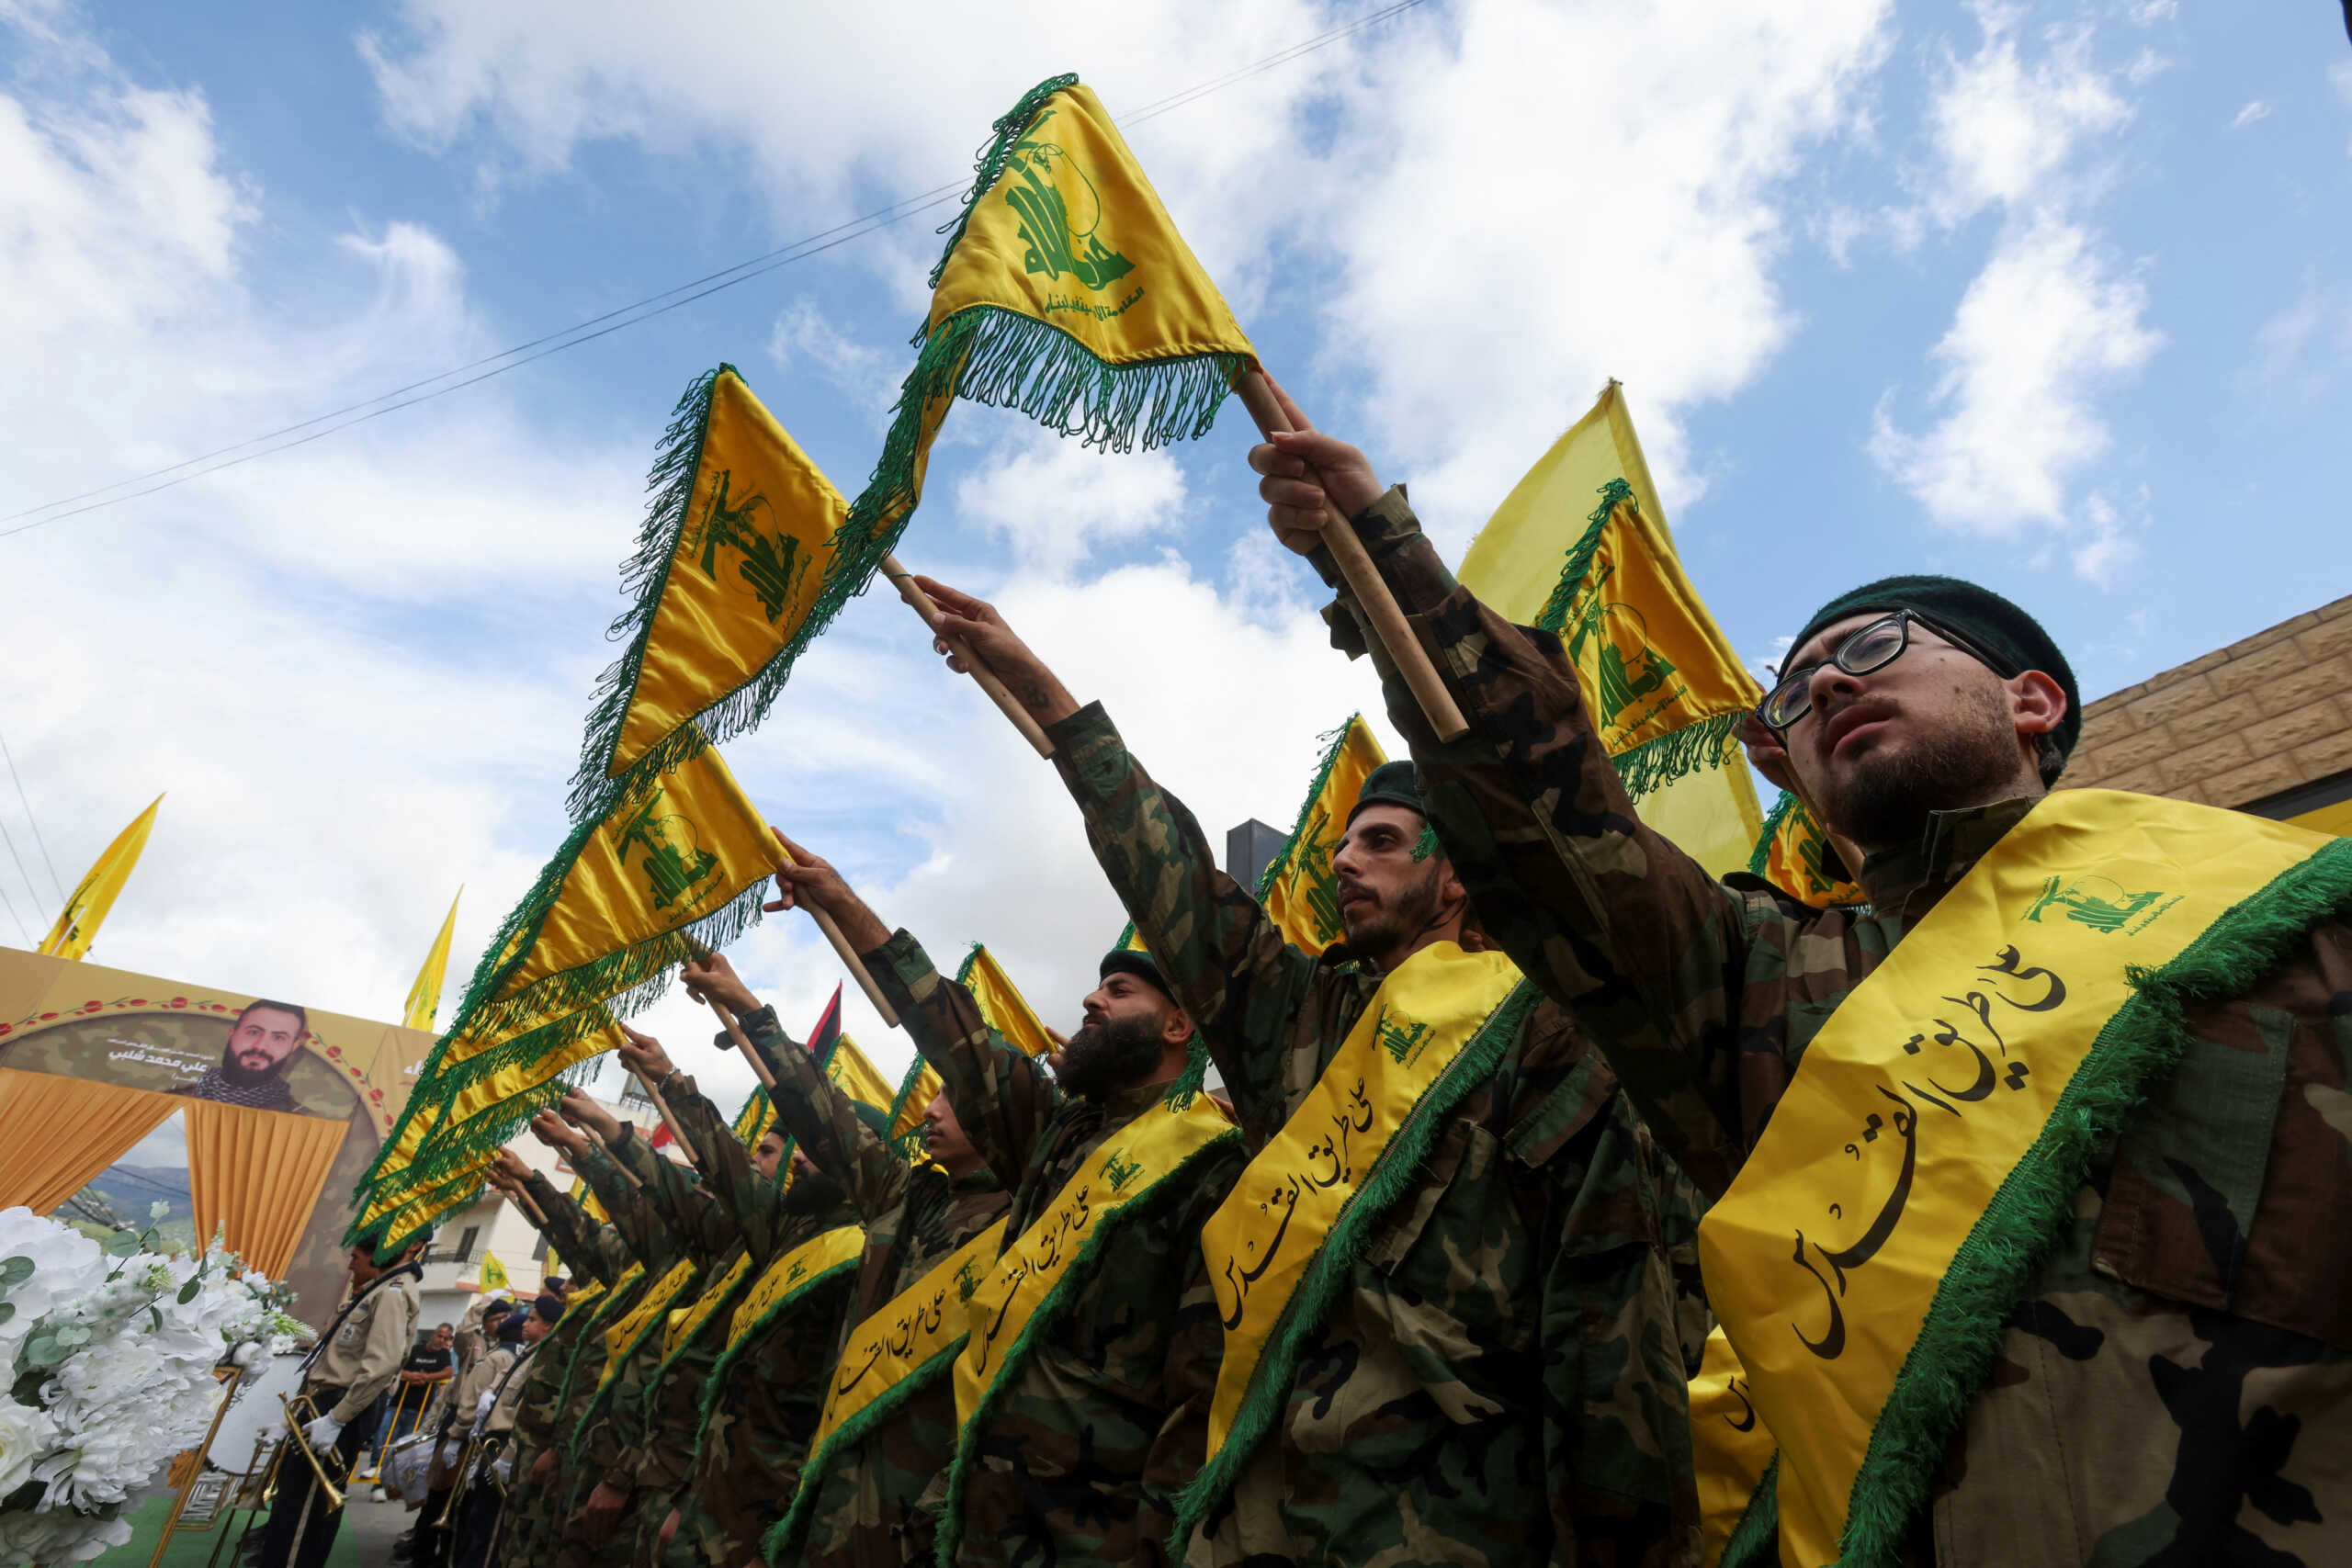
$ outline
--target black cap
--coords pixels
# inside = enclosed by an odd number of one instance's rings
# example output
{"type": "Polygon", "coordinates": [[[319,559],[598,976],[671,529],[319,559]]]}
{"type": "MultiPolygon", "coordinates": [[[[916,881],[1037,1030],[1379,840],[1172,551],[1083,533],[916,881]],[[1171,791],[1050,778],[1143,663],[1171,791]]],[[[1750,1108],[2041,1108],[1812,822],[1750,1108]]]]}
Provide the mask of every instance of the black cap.
{"type": "Polygon", "coordinates": [[[1176,1000],[1172,989],[1165,979],[1156,962],[1146,950],[1120,947],[1109,951],[1101,961],[1098,978],[1107,980],[1114,973],[1125,973],[1137,976],[1158,989],[1172,1002],[1176,1000]]]}
{"type": "Polygon", "coordinates": [[[1833,599],[1812,616],[1791,646],[1799,649],[1826,626],[1862,612],[1911,609],[1936,625],[1948,626],[1989,657],[1995,671],[2006,680],[2031,669],[2057,682],[2067,698],[2067,711],[2051,736],[2062,758],[2071,753],[2082,729],[2081,700],[2074,671],[2055,643],[2035,619],[2000,593],[1949,576],[1911,575],[1885,578],[1833,599]]]}
{"type": "Polygon", "coordinates": [[[1398,806],[1427,817],[1419,784],[1416,766],[1409,759],[1384,762],[1368,775],[1348,818],[1351,823],[1355,815],[1367,807],[1377,804],[1398,806]]]}
{"type": "Polygon", "coordinates": [[[562,1298],[551,1292],[538,1294],[532,1305],[532,1310],[535,1314],[551,1324],[559,1322],[566,1310],[566,1305],[562,1298]]]}

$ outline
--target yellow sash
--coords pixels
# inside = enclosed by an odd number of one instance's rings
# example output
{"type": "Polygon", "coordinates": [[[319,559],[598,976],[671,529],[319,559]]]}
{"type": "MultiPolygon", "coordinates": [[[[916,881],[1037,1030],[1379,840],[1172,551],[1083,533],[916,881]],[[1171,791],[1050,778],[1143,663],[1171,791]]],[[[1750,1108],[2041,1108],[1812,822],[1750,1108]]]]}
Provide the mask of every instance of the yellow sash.
{"type": "Polygon", "coordinates": [[[966,1302],[967,1340],[954,1365],[958,1423],[967,1427],[989,1388],[1020,1360],[1024,1330],[1056,1292],[1074,1261],[1085,1254],[1120,1210],[1145,1196],[1196,1155],[1238,1134],[1217,1103],[1204,1093],[1193,1095],[1185,1110],[1157,1103],[1106,1138],[1057,1194],[1050,1207],[1008,1247],[992,1271],[966,1302]]]}
{"type": "Polygon", "coordinates": [[[1689,1383],[1690,1413],[1698,1498],[1702,1516],[1703,1568],[1713,1568],[1724,1561],[1724,1550],[1745,1516],[1776,1450],[1771,1432],[1760,1419],[1747,1393],[1747,1379],[1721,1326],[1707,1337],[1700,1374],[1689,1383]]]}
{"type": "Polygon", "coordinates": [[[769,1318],[812,1285],[857,1262],[865,1243],[863,1228],[854,1224],[831,1228],[771,1261],[730,1319],[726,1349],[732,1352],[769,1318]]]}
{"type": "Polygon", "coordinates": [[[635,1306],[604,1329],[605,1358],[596,1393],[603,1393],[614,1381],[628,1356],[661,1319],[670,1301],[691,1281],[695,1270],[690,1261],[681,1260],[658,1281],[635,1306]]]}
{"type": "Polygon", "coordinates": [[[739,1256],[720,1278],[702,1292],[689,1307],[670,1311],[664,1331],[663,1350],[664,1364],[677,1357],[708,1319],[725,1305],[750,1269],[749,1253],[739,1256]]]}
{"type": "Polygon", "coordinates": [[[961,1348],[971,1327],[966,1305],[983,1283],[1002,1249],[1008,1222],[1001,1219],[941,1260],[852,1331],[834,1371],[809,1463],[838,1429],[897,1389],[901,1382],[961,1348]]]}
{"type": "Polygon", "coordinates": [[[781,1553],[797,1544],[820,1483],[838,1451],[929,1383],[952,1361],[966,1341],[970,1323],[965,1308],[1001,1251],[1008,1222],[1000,1219],[937,1263],[850,1332],[831,1376],[824,1409],[789,1511],[770,1540],[781,1553]]]}
{"type": "Polygon", "coordinates": [[[566,1316],[573,1312],[582,1310],[603,1294],[605,1287],[599,1284],[590,1283],[575,1287],[564,1300],[566,1316]]]}
{"type": "Polygon", "coordinates": [[[1748,1394],[1780,1448],[1777,1495],[1781,1560],[1813,1565],[1838,1558],[1859,1471],[1913,1346],[1927,1330],[1948,1269],[1984,1266],[1962,1247],[1998,1197],[2008,1213],[2028,1183],[2049,1179],[2035,1145],[2112,1017],[2132,997],[2126,966],[2157,967],[2175,958],[2217,918],[2330,842],[2323,836],[2240,814],[2113,792],[2083,790],[2053,794],[2007,833],[1840,1006],[1812,1043],[1737,1180],[1701,1224],[1702,1259],[1711,1300],[1747,1375],[1748,1394]]]}
{"type": "MultiPolygon", "coordinates": [[[[1317,1082],[1280,1131],[1255,1157],[1203,1231],[1202,1247],[1225,1326],[1224,1351],[1209,1415],[1208,1454],[1216,1457],[1236,1422],[1272,1338],[1312,1266],[1343,1222],[1357,1235],[1375,1224],[1417,1170],[1436,1122],[1460,1100],[1461,1091],[1492,1074],[1495,1049],[1466,1052],[1491,1021],[1496,1026],[1488,1044],[1509,1045],[1526,1010],[1503,1006],[1524,984],[1519,970],[1501,953],[1468,953],[1449,941],[1422,949],[1387,976],[1317,1082]],[[1420,1135],[1397,1144],[1409,1125],[1420,1135]],[[1469,1070],[1448,1077],[1457,1061],[1469,1070]]],[[[1314,1333],[1320,1322],[1292,1322],[1284,1337],[1314,1333]]]]}

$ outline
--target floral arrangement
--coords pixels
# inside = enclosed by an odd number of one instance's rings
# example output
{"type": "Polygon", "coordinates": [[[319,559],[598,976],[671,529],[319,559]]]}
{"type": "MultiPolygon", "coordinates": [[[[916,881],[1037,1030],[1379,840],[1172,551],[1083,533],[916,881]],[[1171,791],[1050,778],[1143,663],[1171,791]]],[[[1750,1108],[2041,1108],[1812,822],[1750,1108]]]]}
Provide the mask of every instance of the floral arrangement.
{"type": "Polygon", "coordinates": [[[160,1252],[157,1232],[119,1231],[103,1245],[73,1228],[19,1207],[0,1211],[0,1364],[8,1381],[0,1390],[0,1566],[84,1561],[131,1538],[127,1514],[174,1456],[203,1440],[221,1395],[213,1370],[226,1361],[246,1366],[277,1341],[289,1346],[300,1326],[285,1311],[291,1298],[286,1288],[248,1271],[218,1244],[197,1256],[160,1252]]]}

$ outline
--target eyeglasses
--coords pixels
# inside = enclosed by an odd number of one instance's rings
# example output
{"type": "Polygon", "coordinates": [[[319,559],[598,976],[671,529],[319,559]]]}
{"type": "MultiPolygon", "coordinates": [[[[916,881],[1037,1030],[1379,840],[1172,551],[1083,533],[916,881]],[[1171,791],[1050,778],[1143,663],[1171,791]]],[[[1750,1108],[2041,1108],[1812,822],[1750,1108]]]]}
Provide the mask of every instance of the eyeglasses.
{"type": "MultiPolygon", "coordinates": [[[[1998,673],[1999,664],[1976,646],[1936,622],[1905,608],[1864,625],[1843,637],[1832,652],[1830,661],[1848,674],[1863,675],[1886,666],[1906,650],[1915,623],[1998,673]]],[[[1784,673],[1755,710],[1759,719],[1773,731],[1783,734],[1811,710],[1811,682],[1824,665],[1816,662],[1784,673]]]]}

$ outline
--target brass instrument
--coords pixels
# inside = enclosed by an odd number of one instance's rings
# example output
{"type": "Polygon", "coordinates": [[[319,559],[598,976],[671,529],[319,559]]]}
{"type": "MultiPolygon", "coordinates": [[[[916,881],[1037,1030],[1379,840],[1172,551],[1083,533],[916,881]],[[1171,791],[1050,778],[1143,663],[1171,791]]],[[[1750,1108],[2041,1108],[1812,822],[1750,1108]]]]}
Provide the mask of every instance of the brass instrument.
{"type": "Polygon", "coordinates": [[[281,1394],[281,1404],[285,1408],[288,1423],[287,1439],[300,1449],[313,1469],[319,1484],[329,1500],[331,1512],[342,1510],[345,1505],[345,1495],[332,1478],[327,1467],[309,1443],[303,1430],[303,1424],[296,1416],[292,1403],[281,1394]]]}
{"type": "Polygon", "coordinates": [[[448,1493],[448,1500],[440,1517],[433,1523],[431,1528],[448,1529],[454,1519],[458,1505],[467,1490],[469,1472],[473,1461],[476,1442],[469,1437],[463,1446],[454,1469],[454,1478],[448,1493]]]}

